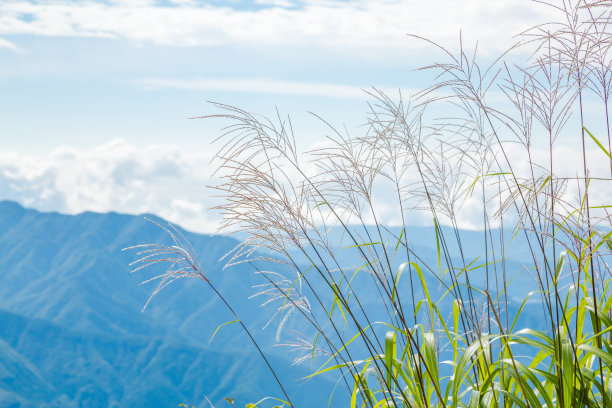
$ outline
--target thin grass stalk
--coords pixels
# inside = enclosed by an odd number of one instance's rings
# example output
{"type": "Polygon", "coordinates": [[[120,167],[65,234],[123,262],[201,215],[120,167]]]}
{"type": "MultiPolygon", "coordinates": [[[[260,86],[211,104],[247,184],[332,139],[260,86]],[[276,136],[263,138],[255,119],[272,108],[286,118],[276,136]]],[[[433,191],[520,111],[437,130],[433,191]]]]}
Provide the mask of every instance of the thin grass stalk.
{"type": "Polygon", "coordinates": [[[123,250],[145,249],[138,254],[143,256],[129,265],[142,264],[131,271],[134,272],[158,263],[169,263],[171,267],[162,275],[153,279],[161,278],[160,283],[147,302],[147,305],[152,298],[164,287],[169,283],[181,277],[194,277],[203,280],[212,290],[236,319],[255,347],[284,395],[290,407],[294,407],[285,389],[273,368],[257,342],[253,337],[248,329],[224,297],[209,280],[201,268],[194,250],[188,240],[175,227],[171,226],[172,230],[163,226],[156,222],[151,220],[156,225],[161,228],[170,235],[175,244],[172,248],[164,245],[150,245],[152,244],[134,246],[126,248],[123,250]],[[167,254],[177,255],[177,258],[168,258],[167,254]],[[177,270],[173,269],[176,264],[182,266],[177,270]],[[157,258],[160,254],[163,258],[157,258]]]}

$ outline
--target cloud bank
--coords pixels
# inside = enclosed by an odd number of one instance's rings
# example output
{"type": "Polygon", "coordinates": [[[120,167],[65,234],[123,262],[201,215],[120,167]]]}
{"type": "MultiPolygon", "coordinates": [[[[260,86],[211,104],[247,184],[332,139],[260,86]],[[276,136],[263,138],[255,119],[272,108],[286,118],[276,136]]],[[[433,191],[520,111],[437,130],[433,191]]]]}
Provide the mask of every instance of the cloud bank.
{"type": "Polygon", "coordinates": [[[169,4],[151,0],[98,1],[18,0],[0,0],[0,35],[29,35],[59,37],[96,37],[122,39],[136,42],[175,46],[221,46],[235,44],[246,46],[264,46],[277,45],[329,47],[348,49],[403,47],[407,43],[406,33],[423,35],[439,41],[455,43],[460,29],[465,28],[469,38],[487,40],[481,45],[498,50],[509,44],[507,38],[547,18],[542,14],[551,11],[528,0],[471,0],[449,7],[448,0],[365,0],[343,1],[334,0],[274,1],[260,1],[249,3],[232,1],[201,4],[195,1],[174,1],[169,4]]]}
{"type": "Polygon", "coordinates": [[[46,211],[56,211],[73,214],[88,211],[104,212],[113,211],[132,214],[153,213],[192,230],[207,232],[214,232],[218,225],[206,208],[213,203],[205,186],[210,184],[209,155],[201,152],[182,152],[172,145],[156,145],[140,148],[123,140],[115,140],[89,150],[81,150],[65,147],[58,148],[46,155],[27,155],[12,153],[0,153],[0,198],[14,200],[28,207],[46,211]]]}
{"type": "MultiPolygon", "coordinates": [[[[153,213],[191,230],[208,233],[216,232],[219,222],[219,215],[206,210],[218,203],[208,186],[218,183],[211,178],[210,152],[183,151],[172,145],[154,145],[139,147],[119,139],[88,150],[60,147],[43,156],[12,153],[0,153],[0,199],[14,200],[28,207],[46,211],[56,211],[73,214],[88,211],[106,212],[111,211],[133,214],[153,213]]],[[[395,191],[382,189],[375,197],[380,222],[389,225],[399,225],[401,218],[395,205],[395,191]]],[[[575,177],[580,175],[581,157],[579,150],[561,146],[555,150],[560,176],[575,177]]],[[[458,217],[460,228],[477,229],[482,226],[481,198],[475,195],[465,201],[458,217]]],[[[587,152],[593,177],[609,175],[609,160],[597,149],[587,152]]],[[[594,180],[591,192],[591,205],[608,204],[612,193],[609,182],[594,180]]],[[[517,148],[510,148],[509,152],[516,172],[526,176],[530,173],[523,152],[517,148]]],[[[426,225],[430,223],[430,216],[415,212],[407,215],[408,225],[426,225]]],[[[565,197],[574,202],[579,190],[583,188],[582,180],[569,181],[565,197]]],[[[546,150],[533,150],[535,160],[546,160],[546,150]]]]}

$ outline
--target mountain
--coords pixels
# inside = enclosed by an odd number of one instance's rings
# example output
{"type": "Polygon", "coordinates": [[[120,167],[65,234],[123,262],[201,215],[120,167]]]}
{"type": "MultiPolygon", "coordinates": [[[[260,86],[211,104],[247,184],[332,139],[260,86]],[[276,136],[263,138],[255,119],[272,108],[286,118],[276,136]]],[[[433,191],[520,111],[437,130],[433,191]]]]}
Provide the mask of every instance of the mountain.
{"type": "MultiPolygon", "coordinates": [[[[115,336],[79,332],[39,319],[32,319],[2,311],[0,315],[0,362],[0,407],[38,407],[42,406],[57,407],[122,407],[126,406],[145,407],[176,407],[181,402],[197,404],[205,394],[212,401],[222,401],[227,395],[243,402],[252,397],[278,393],[258,356],[247,352],[227,352],[175,342],[167,338],[144,336],[115,336]]],[[[300,406],[321,406],[324,400],[306,392],[299,401],[300,406]]],[[[274,357],[271,362],[280,369],[278,374],[287,378],[290,374],[286,364],[274,357]]],[[[299,384],[290,384],[288,390],[294,395],[301,395],[299,384]]]]}
{"type": "MultiPolygon", "coordinates": [[[[164,271],[163,267],[131,273],[130,263],[138,258],[137,251],[122,251],[127,247],[144,243],[172,244],[167,232],[141,216],[89,212],[77,215],[37,212],[8,201],[0,201],[0,407],[79,407],[133,406],[166,407],[186,403],[207,408],[206,395],[217,408],[229,406],[224,397],[235,398],[238,407],[269,395],[281,397],[280,390],[255,349],[237,324],[224,325],[208,344],[218,325],[236,319],[203,280],[185,279],[174,282],[152,299],[145,311],[141,311],[158,283],[140,283],[164,271]]],[[[179,228],[195,249],[206,277],[228,301],[262,347],[297,407],[325,407],[336,383],[331,379],[316,377],[307,382],[298,380],[311,373],[310,367],[291,367],[291,360],[298,356],[287,348],[273,346],[278,340],[287,341],[294,331],[308,335],[311,331],[304,319],[290,319],[282,333],[277,333],[279,318],[263,331],[279,304],[260,306],[267,298],[254,296],[266,280],[245,263],[225,269],[219,260],[239,243],[227,236],[195,234],[179,228]]],[[[378,294],[369,275],[362,271],[352,283],[372,321],[386,319],[386,309],[377,300],[378,294]]],[[[421,258],[418,264],[437,266],[436,238],[431,228],[410,228],[407,232],[412,248],[421,258]]],[[[340,265],[361,266],[358,250],[340,236],[332,234],[331,241],[339,243],[335,250],[340,265]]],[[[469,262],[479,256],[480,234],[460,230],[465,243],[464,255],[469,262]]],[[[316,294],[326,305],[334,298],[314,274],[311,288],[304,288],[304,293],[311,298],[316,294]]],[[[536,284],[521,273],[511,285],[512,294],[520,300],[536,284]]],[[[518,240],[515,258],[506,264],[510,272],[521,271],[525,242],[518,240]]],[[[410,281],[405,277],[399,281],[398,292],[405,302],[412,302],[410,281]]],[[[540,305],[535,303],[524,310],[524,319],[536,321],[540,305]]],[[[443,292],[432,273],[427,277],[433,297],[443,292]]],[[[471,272],[475,282],[482,282],[485,268],[471,272]]],[[[461,264],[459,249],[450,247],[454,263],[461,264]]],[[[396,267],[406,259],[399,252],[392,266],[396,267]]],[[[167,226],[164,220],[148,214],[149,219],[167,226]]],[[[399,235],[399,230],[391,230],[384,240],[399,235]]],[[[320,311],[320,306],[312,300],[311,309],[320,311]]],[[[519,303],[514,300],[509,307],[515,311],[519,303]]],[[[275,263],[274,270],[283,272],[283,266],[275,263]]],[[[450,313],[450,309],[440,306],[441,314],[450,313]]],[[[452,231],[443,230],[450,242],[452,231]]]]}
{"type": "MultiPolygon", "coordinates": [[[[165,289],[141,312],[157,283],[140,284],[156,271],[131,274],[129,263],[137,258],[137,254],[121,249],[140,243],[169,243],[167,233],[141,216],[85,213],[74,216],[28,210],[14,202],[0,202],[0,390],[0,407],[58,406],[67,407],[143,406],[152,407],[178,406],[182,402],[206,407],[204,394],[218,407],[228,406],[223,397],[234,398],[243,405],[269,395],[282,396],[277,385],[246,336],[234,325],[225,326],[208,346],[209,339],[219,324],[234,319],[203,281],[184,279],[165,289]]],[[[246,265],[224,270],[218,260],[238,243],[230,237],[184,233],[196,250],[207,276],[232,303],[241,319],[245,321],[265,348],[278,374],[296,397],[296,406],[326,406],[329,392],[307,392],[312,389],[332,391],[334,384],[322,378],[316,378],[302,385],[298,380],[310,374],[309,370],[290,367],[286,355],[273,345],[274,330],[260,331],[275,311],[260,308],[258,299],[249,300],[259,279],[246,265]]]]}

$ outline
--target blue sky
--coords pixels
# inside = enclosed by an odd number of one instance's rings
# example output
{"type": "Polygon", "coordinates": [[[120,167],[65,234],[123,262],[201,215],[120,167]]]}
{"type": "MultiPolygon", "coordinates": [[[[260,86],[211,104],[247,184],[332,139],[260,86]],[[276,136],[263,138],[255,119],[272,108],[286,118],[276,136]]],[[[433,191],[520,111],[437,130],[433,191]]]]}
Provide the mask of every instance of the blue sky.
{"type": "Polygon", "coordinates": [[[211,204],[205,185],[211,184],[209,162],[212,151],[209,143],[219,131],[220,122],[187,119],[215,112],[206,100],[236,105],[257,113],[271,115],[276,107],[292,117],[300,144],[307,147],[323,139],[326,127],[305,112],[314,111],[336,125],[358,131],[367,110],[367,96],[361,90],[374,86],[392,92],[400,88],[407,93],[426,84],[424,75],[412,71],[436,57],[423,43],[406,36],[407,32],[422,35],[453,47],[462,28],[466,43],[481,39],[479,49],[486,58],[510,45],[512,35],[545,18],[546,8],[527,0],[432,0],[425,2],[417,0],[258,0],[254,1],[140,0],[48,0],[42,1],[0,0],[0,114],[2,149],[0,153],[0,199],[13,199],[35,208],[73,213],[83,211],[154,212],[200,231],[212,230],[217,220],[204,210],[211,204]]]}

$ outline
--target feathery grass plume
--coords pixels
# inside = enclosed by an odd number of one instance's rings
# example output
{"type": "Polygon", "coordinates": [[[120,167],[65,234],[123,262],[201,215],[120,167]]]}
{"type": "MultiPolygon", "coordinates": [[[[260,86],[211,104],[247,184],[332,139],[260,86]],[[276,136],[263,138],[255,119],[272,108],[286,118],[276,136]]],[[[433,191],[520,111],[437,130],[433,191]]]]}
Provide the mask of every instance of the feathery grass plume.
{"type": "Polygon", "coordinates": [[[194,249],[184,235],[173,224],[165,227],[155,221],[148,220],[168,233],[172,240],[174,245],[148,244],[137,245],[125,248],[122,250],[137,250],[138,259],[130,263],[133,268],[131,273],[159,264],[170,264],[163,274],[154,276],[143,283],[159,280],[158,285],[151,295],[143,308],[143,310],[162,289],[178,279],[183,278],[195,278],[205,281],[208,286],[233,315],[258,351],[280,388],[286,399],[285,403],[293,408],[292,403],[276,373],[258,344],[242,321],[225,298],[210,281],[201,267],[194,249]]]}
{"type": "MultiPolygon", "coordinates": [[[[434,74],[434,82],[417,94],[391,96],[373,88],[364,133],[356,137],[327,123],[330,133],[322,147],[303,152],[297,148],[291,120],[278,114],[273,121],[232,106],[213,103],[220,113],[204,117],[221,119],[229,123],[215,142],[219,147],[215,160],[219,182],[214,188],[222,202],[216,208],[223,216],[222,231],[245,233],[249,236],[224,258],[228,265],[248,263],[263,280],[253,295],[272,307],[270,323],[277,320],[276,341],[298,353],[295,361],[317,367],[309,377],[334,374],[347,396],[346,407],[612,407],[612,307],[610,263],[612,247],[612,225],[609,209],[612,163],[608,103],[610,92],[611,1],[562,0],[543,4],[557,11],[559,20],[530,28],[519,35],[518,43],[500,56],[481,65],[476,48],[466,47],[460,34],[457,52],[418,36],[442,55],[443,61],[420,68],[434,74]],[[409,225],[424,214],[431,218],[432,237],[412,236],[409,225]],[[479,239],[465,237],[466,211],[478,214],[479,239]],[[561,139],[577,146],[578,167],[572,168],[571,157],[560,148],[561,139]],[[301,319],[311,331],[298,333],[287,329],[292,319],[301,319]],[[433,260],[419,248],[429,238],[436,252],[433,260]],[[528,260],[513,259],[522,242],[528,260]],[[584,109],[587,103],[602,102],[600,111],[584,109]],[[529,55],[523,64],[515,63],[525,52],[529,55]],[[604,162],[606,174],[596,173],[604,162]]],[[[170,262],[177,267],[161,277],[156,293],[177,277],[192,276],[210,281],[188,268],[197,261],[171,230],[175,245],[142,247],[143,267],[156,262],[170,262]]]]}

